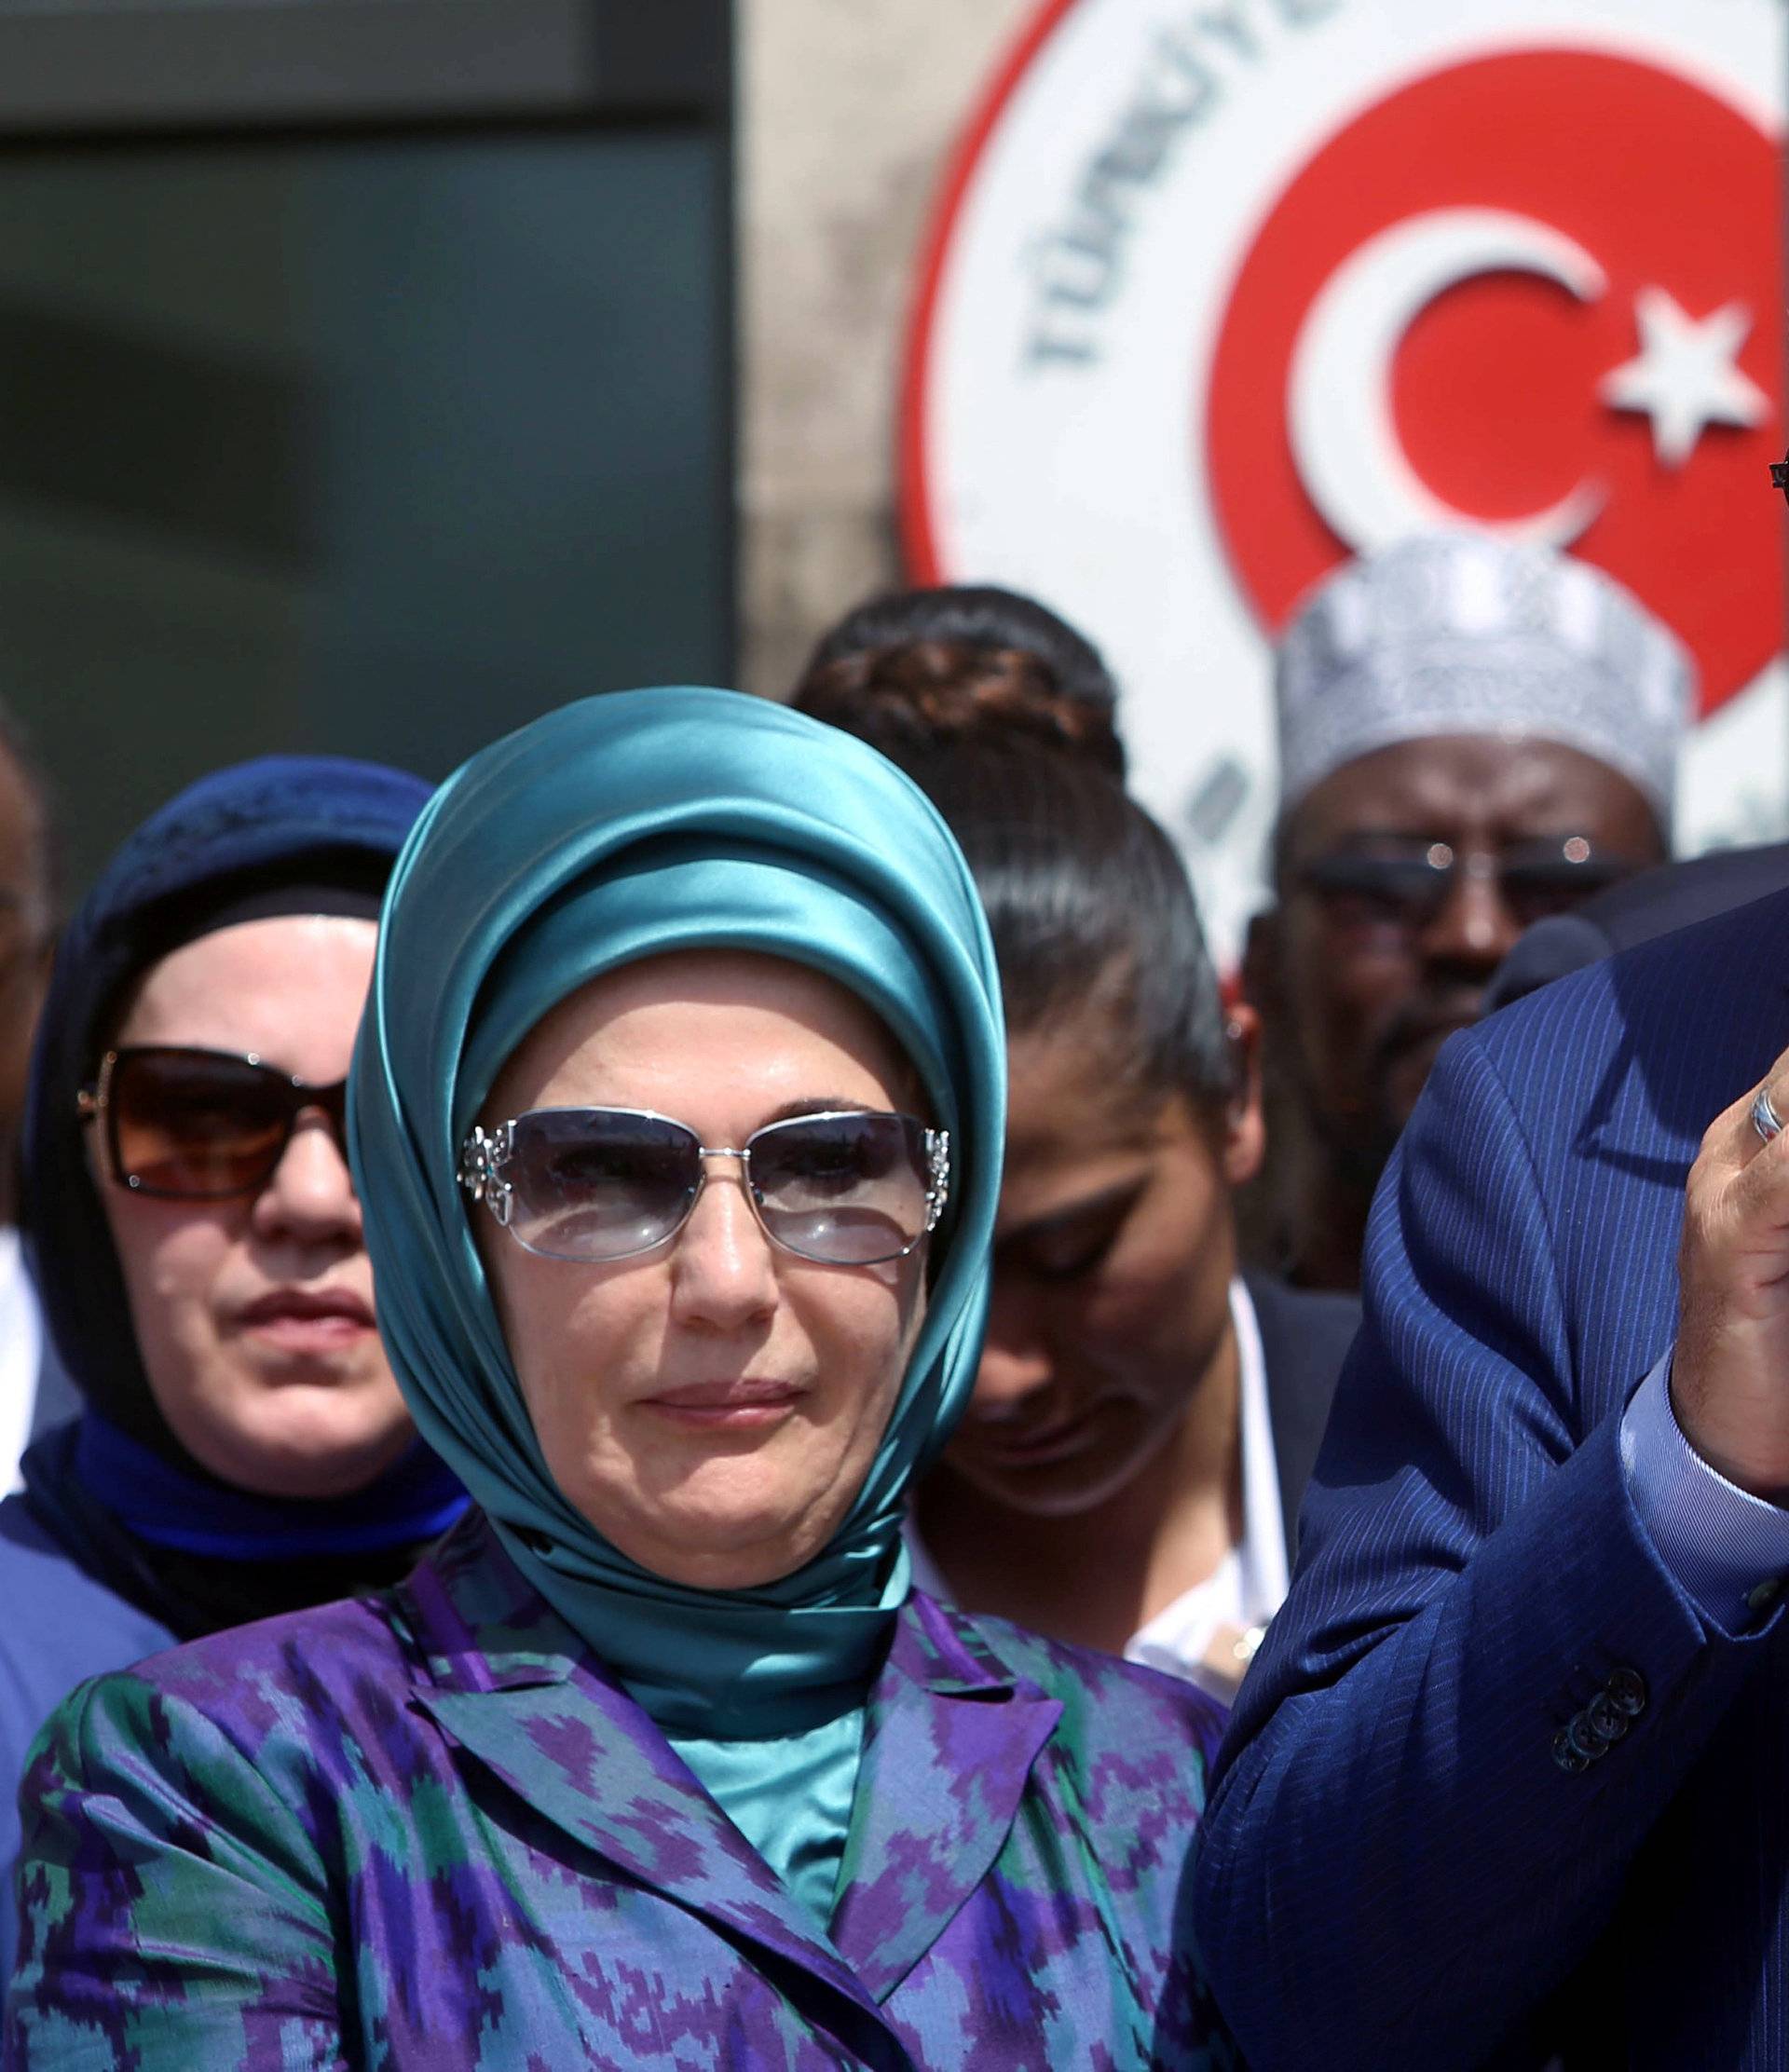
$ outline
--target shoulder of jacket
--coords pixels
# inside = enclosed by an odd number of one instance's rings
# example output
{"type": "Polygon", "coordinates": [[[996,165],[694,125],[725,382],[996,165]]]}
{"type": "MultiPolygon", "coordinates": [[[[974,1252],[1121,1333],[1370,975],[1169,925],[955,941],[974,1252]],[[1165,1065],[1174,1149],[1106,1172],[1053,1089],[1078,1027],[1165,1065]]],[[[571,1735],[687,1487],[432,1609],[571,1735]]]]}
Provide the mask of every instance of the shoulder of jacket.
{"type": "Polygon", "coordinates": [[[1217,1702],[1193,1684],[1093,1648],[1045,1636],[1002,1618],[951,1608],[950,1615],[989,1664],[1035,1686],[1045,1697],[1060,1699],[1075,1731],[1083,1735],[1153,1722],[1157,1732],[1181,1733],[1200,1742],[1223,1727],[1224,1711],[1217,1702]]]}

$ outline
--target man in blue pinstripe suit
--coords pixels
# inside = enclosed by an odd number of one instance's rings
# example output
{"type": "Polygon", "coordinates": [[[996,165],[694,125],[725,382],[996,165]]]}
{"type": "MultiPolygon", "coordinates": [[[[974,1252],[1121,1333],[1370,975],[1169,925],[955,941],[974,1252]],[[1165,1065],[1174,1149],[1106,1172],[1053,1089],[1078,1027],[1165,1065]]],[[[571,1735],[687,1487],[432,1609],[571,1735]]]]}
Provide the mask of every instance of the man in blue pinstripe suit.
{"type": "Polygon", "coordinates": [[[1218,1995],[1255,2072],[1540,2065],[1784,2072],[1789,2038],[1789,1149],[1758,1089],[1789,1116],[1789,893],[1779,893],[1575,975],[1449,1042],[1378,1193],[1369,1234],[1364,1327],[1348,1364],[1301,1520],[1301,1569],[1239,1700],[1205,1833],[1197,1895],[1201,1947],[1218,1995]]]}

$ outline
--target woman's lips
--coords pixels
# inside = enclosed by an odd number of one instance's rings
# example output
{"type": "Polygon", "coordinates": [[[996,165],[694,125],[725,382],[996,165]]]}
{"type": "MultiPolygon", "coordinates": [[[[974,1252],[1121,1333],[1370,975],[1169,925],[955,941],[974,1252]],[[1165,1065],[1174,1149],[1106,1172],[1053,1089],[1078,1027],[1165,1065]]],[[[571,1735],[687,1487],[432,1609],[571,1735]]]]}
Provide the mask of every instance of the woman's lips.
{"type": "Polygon", "coordinates": [[[291,1288],[272,1290],[238,1312],[237,1323],[241,1329],[280,1349],[298,1353],[330,1352],[352,1343],[376,1329],[373,1308],[364,1300],[348,1291],[317,1291],[291,1288]]]}
{"type": "Polygon", "coordinates": [[[693,1384],[664,1390],[642,1400],[640,1406],[673,1424],[694,1429],[747,1429],[768,1425],[783,1419],[805,1392],[794,1384],[767,1379],[738,1379],[693,1384]]]}
{"type": "Polygon", "coordinates": [[[973,1449],[996,1466],[1022,1468],[1053,1465],[1084,1451],[1092,1437],[1099,1414],[1095,1408],[1070,1420],[1031,1430],[992,1424],[974,1428],[972,1438],[973,1449]]]}

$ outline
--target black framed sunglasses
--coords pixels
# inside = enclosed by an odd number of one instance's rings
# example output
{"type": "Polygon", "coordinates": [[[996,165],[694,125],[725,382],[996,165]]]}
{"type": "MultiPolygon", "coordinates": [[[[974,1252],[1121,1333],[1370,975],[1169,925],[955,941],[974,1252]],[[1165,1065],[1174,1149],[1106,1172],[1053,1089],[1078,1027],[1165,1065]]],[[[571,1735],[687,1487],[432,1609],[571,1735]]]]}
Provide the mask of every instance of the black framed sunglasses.
{"type": "Polygon", "coordinates": [[[1295,868],[1297,880],[1318,899],[1332,921],[1341,927],[1387,927],[1416,934],[1430,925],[1448,902],[1459,879],[1493,881],[1509,913],[1522,927],[1573,907],[1595,893],[1632,874],[1636,866],[1625,858],[1596,855],[1588,838],[1573,835],[1561,840],[1528,844],[1495,854],[1462,854],[1447,842],[1437,840],[1399,849],[1340,851],[1309,859],[1295,868]]]}
{"type": "Polygon", "coordinates": [[[524,1248],[544,1257],[585,1263],[611,1262],[645,1253],[669,1242],[689,1220],[708,1177],[706,1161],[722,1157],[741,1162],[749,1204],[772,1243],[804,1259],[830,1264],[870,1265],[906,1257],[936,1224],[949,1196],[949,1135],[900,1113],[842,1110],[798,1116],[766,1125],[737,1148],[706,1146],[688,1125],[649,1111],[586,1107],[531,1110],[487,1131],[475,1125],[463,1144],[457,1180],[524,1248]]]}
{"type": "Polygon", "coordinates": [[[107,1168],[116,1183],[143,1195],[174,1199],[218,1199],[259,1193],[280,1164],[299,1117],[310,1109],[321,1111],[340,1145],[344,1142],[347,1079],[317,1086],[282,1072],[253,1056],[187,1046],[137,1045],[111,1049],[102,1058],[95,1084],[77,1096],[81,1118],[102,1125],[107,1168]]]}

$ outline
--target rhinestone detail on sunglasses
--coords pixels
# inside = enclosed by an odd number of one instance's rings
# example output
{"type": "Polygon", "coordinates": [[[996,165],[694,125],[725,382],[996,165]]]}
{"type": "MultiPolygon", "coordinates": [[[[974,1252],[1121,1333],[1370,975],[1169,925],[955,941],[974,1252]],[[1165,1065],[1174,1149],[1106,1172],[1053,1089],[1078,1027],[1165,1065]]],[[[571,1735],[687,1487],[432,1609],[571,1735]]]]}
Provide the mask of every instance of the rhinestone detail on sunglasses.
{"type": "Polygon", "coordinates": [[[509,1225],[513,1206],[513,1191],[510,1183],[500,1178],[500,1168],[510,1158],[513,1138],[513,1124],[506,1121],[488,1133],[475,1124],[463,1144],[457,1179],[475,1203],[483,1204],[500,1226],[509,1225]]]}

